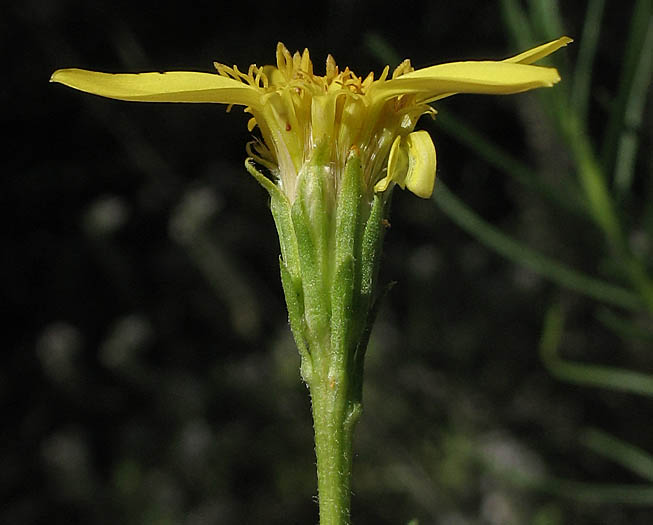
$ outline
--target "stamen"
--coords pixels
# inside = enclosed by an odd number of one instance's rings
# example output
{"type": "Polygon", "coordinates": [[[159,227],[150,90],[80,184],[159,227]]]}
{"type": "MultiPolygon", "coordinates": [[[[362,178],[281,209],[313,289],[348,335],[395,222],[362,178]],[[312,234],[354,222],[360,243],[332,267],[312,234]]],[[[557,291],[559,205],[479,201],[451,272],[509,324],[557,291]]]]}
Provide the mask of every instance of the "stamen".
{"type": "MultiPolygon", "coordinates": [[[[262,68],[260,68],[259,71],[260,78],[262,82],[263,86],[266,90],[269,86],[269,79],[262,68]]],[[[257,83],[258,81],[258,76],[257,78],[257,83]]]]}
{"type": "Polygon", "coordinates": [[[309,52],[307,48],[305,48],[302,55],[301,62],[301,70],[312,77],[313,73],[313,66],[311,61],[309,52]]]}
{"type": "Polygon", "coordinates": [[[370,72],[362,83],[362,92],[366,91],[373,82],[374,80],[374,73],[370,72]]]}
{"type": "Polygon", "coordinates": [[[273,173],[278,173],[278,169],[268,149],[263,146],[258,139],[254,139],[246,144],[246,154],[250,157],[257,163],[265,167],[273,173]]]}
{"type": "Polygon", "coordinates": [[[277,67],[279,71],[283,73],[287,80],[291,79],[292,73],[292,58],[288,49],[280,41],[277,45],[276,55],[277,63],[277,67]]]}
{"type": "Polygon", "coordinates": [[[383,82],[387,79],[389,72],[389,67],[390,66],[386,65],[383,70],[381,75],[379,78],[378,82],[383,82]]]}
{"type": "Polygon", "coordinates": [[[244,82],[249,83],[250,77],[246,74],[240,71],[237,65],[234,65],[232,69],[235,75],[237,75],[236,79],[244,82]]]}
{"type": "Polygon", "coordinates": [[[333,81],[334,77],[338,75],[338,68],[334,58],[330,53],[326,60],[326,78],[328,85],[333,81]]]}
{"type": "Polygon", "coordinates": [[[225,77],[232,78],[230,74],[229,73],[229,68],[223,64],[217,62],[213,62],[214,66],[220,75],[225,77]]]}
{"type": "Polygon", "coordinates": [[[302,72],[301,64],[302,62],[302,57],[299,52],[300,51],[296,51],[293,56],[293,63],[292,61],[293,67],[293,78],[298,77],[298,73],[302,72]]]}
{"type": "Polygon", "coordinates": [[[233,68],[227,66],[218,62],[214,62],[213,65],[217,70],[220,75],[229,78],[242,82],[251,83],[249,77],[243,73],[239,71],[237,66],[234,65],[233,68]]]}
{"type": "Polygon", "coordinates": [[[248,69],[247,77],[250,84],[251,85],[255,87],[259,87],[258,85],[257,76],[258,68],[255,64],[251,64],[248,69]]]}
{"type": "Polygon", "coordinates": [[[395,69],[392,75],[392,79],[396,79],[400,76],[413,71],[413,68],[409,59],[406,59],[400,63],[395,69]]]}

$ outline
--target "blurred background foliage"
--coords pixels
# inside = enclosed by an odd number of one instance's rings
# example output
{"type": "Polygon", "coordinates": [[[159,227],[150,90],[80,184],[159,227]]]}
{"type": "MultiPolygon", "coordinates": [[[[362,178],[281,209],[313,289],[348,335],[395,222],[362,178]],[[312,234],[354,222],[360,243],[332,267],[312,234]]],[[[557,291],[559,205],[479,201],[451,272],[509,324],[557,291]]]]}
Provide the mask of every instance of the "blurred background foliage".
{"type": "Polygon", "coordinates": [[[298,357],[289,334],[277,270],[278,244],[264,193],[245,172],[246,116],[221,106],[130,104],[87,96],[46,83],[53,69],[76,66],[108,71],[191,69],[210,71],[212,60],[241,65],[271,63],[277,39],[292,49],[310,47],[317,69],[327,53],[362,74],[409,56],[417,67],[450,60],[502,58],[565,33],[577,40],[554,56],[564,81],[553,90],[508,97],[459,96],[437,103],[438,119],[422,121],[438,148],[438,184],[430,202],[397,191],[384,257],[383,280],[398,282],[385,301],[368,352],[364,416],[357,430],[353,514],[355,524],[400,524],[417,517],[421,525],[653,523],[653,244],[653,136],[650,91],[653,31],[650,0],[567,2],[549,0],[374,3],[333,0],[320,3],[195,2],[163,7],[159,2],[28,0],[5,3],[0,21],[5,77],[0,89],[5,153],[2,157],[4,230],[2,289],[6,334],[0,378],[4,415],[0,439],[0,522],[122,524],[315,523],[317,509],[309,400],[298,374],[298,357]]]}

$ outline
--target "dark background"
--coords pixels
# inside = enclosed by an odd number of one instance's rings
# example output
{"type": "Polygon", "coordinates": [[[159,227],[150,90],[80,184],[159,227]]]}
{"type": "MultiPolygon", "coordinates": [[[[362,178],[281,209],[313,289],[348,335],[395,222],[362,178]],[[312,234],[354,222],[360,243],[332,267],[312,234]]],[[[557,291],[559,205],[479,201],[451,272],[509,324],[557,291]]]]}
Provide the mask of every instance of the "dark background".
{"type": "MultiPolygon", "coordinates": [[[[496,2],[240,2],[158,2],[30,0],[3,3],[0,30],[4,73],[0,89],[4,138],[2,162],[3,270],[0,278],[5,332],[0,379],[3,419],[0,437],[0,519],[1,523],[248,524],[304,524],[318,521],[309,398],[297,372],[299,360],[289,334],[277,266],[278,244],[265,193],[244,171],[247,115],[216,105],[133,104],[92,97],[47,82],[55,68],[78,67],[113,72],[181,69],[211,71],[213,60],[240,65],[272,63],[278,39],[292,50],[309,47],[318,73],[328,52],[360,74],[380,70],[378,38],[418,67],[451,60],[504,58],[521,50],[511,43],[496,2]]],[[[563,290],[486,249],[443,216],[434,203],[397,191],[384,256],[383,281],[397,280],[380,314],[368,354],[364,415],[357,430],[352,520],[358,524],[401,524],[417,517],[422,525],[652,523],[653,513],[644,505],[579,501],[575,496],[520,483],[518,475],[497,474],[496,464],[518,473],[591,483],[640,483],[637,477],[583,447],[578,439],[588,427],[600,427],[644,449],[652,450],[651,404],[635,396],[565,384],[548,374],[537,353],[545,310],[556,299],[569,308],[567,354],[577,359],[653,370],[650,348],[626,343],[596,322],[594,301],[563,290]]],[[[515,236],[582,269],[593,270],[602,241],[586,224],[558,213],[426,120],[438,150],[438,177],[487,220],[515,236]]],[[[535,96],[508,97],[459,96],[437,105],[461,116],[536,170],[553,171],[567,162],[564,147],[552,138],[535,96]]],[[[615,91],[629,14],[621,2],[608,2],[592,100],[592,132],[600,135],[604,119],[599,104],[615,91]]],[[[579,36],[586,3],[563,2],[565,33],[579,36]]],[[[560,50],[572,64],[578,49],[560,50]]],[[[643,147],[651,147],[649,129],[643,147]]]]}

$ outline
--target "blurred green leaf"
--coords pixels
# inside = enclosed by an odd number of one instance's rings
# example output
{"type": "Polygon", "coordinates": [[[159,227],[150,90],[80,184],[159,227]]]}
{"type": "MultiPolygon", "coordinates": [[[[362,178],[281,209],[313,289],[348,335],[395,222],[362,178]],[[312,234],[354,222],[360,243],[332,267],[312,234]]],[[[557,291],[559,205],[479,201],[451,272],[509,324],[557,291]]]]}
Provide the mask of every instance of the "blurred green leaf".
{"type": "Polygon", "coordinates": [[[612,173],[615,167],[620,138],[625,129],[626,111],[629,100],[633,93],[634,82],[641,59],[641,55],[652,51],[645,49],[646,36],[649,30],[651,20],[652,6],[650,0],[637,0],[632,13],[628,40],[625,45],[622,63],[623,63],[617,96],[612,106],[602,149],[602,164],[607,173],[612,173]]]}
{"type": "Polygon", "coordinates": [[[568,126],[566,126],[566,138],[576,166],[578,176],[590,207],[591,212],[596,224],[600,226],[611,245],[618,250],[623,250],[625,243],[623,234],[618,215],[615,208],[611,193],[607,185],[605,174],[599,161],[596,156],[590,139],[576,120],[568,120],[568,126]]]}
{"type": "Polygon", "coordinates": [[[605,0],[589,0],[587,8],[583,30],[579,43],[580,47],[573,80],[572,105],[580,122],[587,123],[588,108],[593,65],[595,59],[600,30],[605,4],[605,0]]]}
{"type": "Polygon", "coordinates": [[[653,68],[653,17],[650,16],[639,60],[636,66],[629,95],[626,102],[623,119],[624,128],[619,138],[615,162],[614,182],[618,195],[623,196],[629,192],[633,183],[636,155],[639,143],[638,131],[642,123],[647,93],[650,87],[653,68]]]}
{"type": "Polygon", "coordinates": [[[536,191],[560,207],[581,217],[586,217],[587,210],[586,203],[580,199],[578,188],[567,188],[565,192],[558,191],[553,187],[546,184],[534,174],[532,169],[503,150],[457,116],[452,116],[450,112],[439,110],[435,121],[435,125],[475,152],[489,164],[512,177],[523,185],[536,191]]]}
{"type": "Polygon", "coordinates": [[[563,334],[564,314],[559,305],[554,305],[549,310],[545,318],[540,344],[540,353],[542,360],[552,374],[559,379],[565,381],[581,385],[597,387],[632,393],[645,396],[653,397],[653,375],[644,374],[633,371],[598,365],[586,364],[563,360],[558,354],[558,350],[563,334]]]}
{"type": "Polygon", "coordinates": [[[539,37],[549,40],[557,38],[565,33],[558,2],[557,0],[529,0],[530,19],[539,37]]]}
{"type": "Polygon", "coordinates": [[[545,490],[554,494],[579,501],[598,504],[615,503],[633,505],[653,505],[653,485],[602,484],[594,483],[583,483],[572,481],[553,479],[545,485],[545,490]]]}
{"type": "Polygon", "coordinates": [[[559,505],[553,504],[548,504],[538,511],[536,515],[534,516],[532,525],[562,525],[564,522],[564,515],[559,505]]]}
{"type": "Polygon", "coordinates": [[[490,472],[509,483],[519,488],[538,491],[569,500],[595,504],[606,504],[611,503],[631,505],[653,505],[653,485],[647,484],[608,484],[580,482],[527,471],[508,465],[495,462],[490,458],[479,453],[477,448],[471,452],[490,472]]]}
{"type": "MultiPolygon", "coordinates": [[[[524,9],[518,0],[502,0],[501,4],[504,23],[508,29],[515,44],[520,48],[525,49],[543,41],[555,39],[565,34],[561,20],[557,1],[551,0],[530,0],[528,12],[524,9]]],[[[547,114],[553,116],[553,121],[560,129],[564,129],[565,122],[569,115],[568,101],[569,101],[568,84],[563,81],[553,90],[540,90],[537,94],[547,114]]],[[[545,58],[544,63],[548,60],[554,60],[564,79],[568,77],[566,70],[560,56],[545,58]]]]}
{"type": "Polygon", "coordinates": [[[364,41],[365,45],[374,57],[381,62],[387,63],[392,67],[398,65],[402,59],[394,48],[381,36],[375,33],[369,33],[365,35],[364,41]]]}
{"type": "Polygon", "coordinates": [[[508,27],[516,44],[521,48],[526,49],[534,43],[534,33],[527,15],[518,0],[501,0],[502,13],[505,25],[508,27]]]}
{"type": "Polygon", "coordinates": [[[653,482],[653,456],[645,451],[631,444],[598,429],[590,428],[581,438],[582,442],[589,448],[598,454],[612,460],[627,469],[639,475],[645,479],[653,482]]]}
{"type": "Polygon", "coordinates": [[[558,262],[547,257],[509,237],[482,219],[449,191],[442,181],[439,181],[433,198],[442,211],[448,215],[453,221],[483,244],[516,263],[527,267],[539,274],[566,288],[571,289],[600,301],[629,309],[636,310],[642,306],[636,295],[625,289],[585,275],[569,268],[558,262]]]}
{"type": "Polygon", "coordinates": [[[653,505],[653,485],[602,484],[596,483],[586,483],[554,478],[549,478],[540,483],[531,484],[532,487],[557,496],[584,502],[598,504],[614,503],[636,505],[653,505]]]}
{"type": "Polygon", "coordinates": [[[606,308],[601,308],[596,315],[600,322],[614,333],[625,339],[638,339],[653,342],[653,326],[647,326],[635,324],[635,322],[617,315],[617,314],[606,308]]]}

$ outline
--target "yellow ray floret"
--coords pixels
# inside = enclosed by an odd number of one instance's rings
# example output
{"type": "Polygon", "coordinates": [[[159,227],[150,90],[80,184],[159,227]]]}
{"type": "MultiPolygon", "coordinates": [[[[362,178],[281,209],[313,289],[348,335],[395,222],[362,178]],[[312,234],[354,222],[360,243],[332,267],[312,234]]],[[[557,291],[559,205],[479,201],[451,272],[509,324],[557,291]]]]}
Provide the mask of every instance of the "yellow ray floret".
{"type": "Polygon", "coordinates": [[[378,86],[378,90],[385,98],[407,93],[414,93],[425,99],[448,93],[512,94],[540,87],[549,87],[556,83],[560,80],[559,73],[554,68],[499,62],[483,61],[485,62],[457,62],[438,65],[414,71],[378,86]]]}
{"type": "Polygon", "coordinates": [[[111,98],[130,101],[175,102],[208,102],[228,104],[243,104],[256,103],[258,99],[258,92],[250,86],[239,81],[219,75],[199,72],[185,72],[177,71],[161,73],[156,72],[135,74],[114,74],[75,69],[63,69],[55,72],[49,80],[86,92],[111,98]]]}

